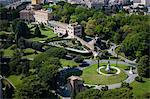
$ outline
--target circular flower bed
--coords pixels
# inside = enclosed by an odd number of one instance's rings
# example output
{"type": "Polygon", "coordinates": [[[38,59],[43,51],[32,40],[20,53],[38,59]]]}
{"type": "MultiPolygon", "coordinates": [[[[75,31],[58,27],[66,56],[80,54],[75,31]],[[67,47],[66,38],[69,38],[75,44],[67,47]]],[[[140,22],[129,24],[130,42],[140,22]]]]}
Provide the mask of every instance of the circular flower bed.
{"type": "Polygon", "coordinates": [[[111,67],[110,72],[106,71],[105,68],[107,67],[103,66],[101,68],[100,66],[97,70],[98,73],[102,75],[110,76],[115,75],[120,73],[120,69],[116,67],[112,66],[111,67]]]}
{"type": "Polygon", "coordinates": [[[111,68],[110,71],[106,71],[105,69],[107,68],[104,68],[100,69],[100,71],[106,74],[114,74],[118,71],[115,69],[111,68]]]}

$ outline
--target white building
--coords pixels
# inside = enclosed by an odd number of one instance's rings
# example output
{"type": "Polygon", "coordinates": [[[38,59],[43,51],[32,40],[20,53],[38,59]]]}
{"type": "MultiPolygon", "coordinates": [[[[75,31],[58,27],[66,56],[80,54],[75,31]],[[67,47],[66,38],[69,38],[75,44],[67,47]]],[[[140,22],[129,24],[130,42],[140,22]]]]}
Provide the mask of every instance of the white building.
{"type": "Polygon", "coordinates": [[[69,0],[66,2],[73,4],[80,4],[85,5],[89,8],[97,8],[95,9],[102,7],[103,4],[104,6],[104,0],[69,0]]]}
{"type": "Polygon", "coordinates": [[[67,35],[69,36],[67,37],[74,38],[74,34],[75,35],[80,37],[82,34],[82,26],[76,23],[72,24],[60,23],[62,22],[54,21],[50,21],[48,22],[49,26],[51,26],[53,28],[54,32],[58,34],[58,36],[62,36],[67,35]]]}
{"type": "Polygon", "coordinates": [[[133,7],[138,7],[139,5],[150,6],[150,0],[133,0],[133,7]]]}

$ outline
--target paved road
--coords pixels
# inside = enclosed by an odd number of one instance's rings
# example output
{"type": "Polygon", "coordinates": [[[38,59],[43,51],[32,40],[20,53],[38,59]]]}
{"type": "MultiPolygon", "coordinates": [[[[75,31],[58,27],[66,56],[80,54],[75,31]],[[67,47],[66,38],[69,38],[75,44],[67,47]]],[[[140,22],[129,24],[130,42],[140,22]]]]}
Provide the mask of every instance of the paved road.
{"type": "MultiPolygon", "coordinates": [[[[109,48],[111,49],[108,49],[108,53],[109,53],[114,56],[117,57],[117,52],[116,54],[115,49],[120,45],[117,45],[113,43],[110,43],[113,45],[109,48]]],[[[123,61],[129,64],[134,64],[135,65],[136,64],[135,61],[132,61],[122,56],[118,55],[118,57],[123,60],[125,60],[123,61]]]]}

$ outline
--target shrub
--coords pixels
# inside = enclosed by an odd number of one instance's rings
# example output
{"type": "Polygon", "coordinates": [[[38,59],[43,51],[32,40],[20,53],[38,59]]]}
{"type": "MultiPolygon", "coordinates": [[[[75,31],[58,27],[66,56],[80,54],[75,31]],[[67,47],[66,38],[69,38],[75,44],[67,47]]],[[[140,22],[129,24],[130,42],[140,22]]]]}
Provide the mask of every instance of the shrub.
{"type": "Polygon", "coordinates": [[[74,58],[74,61],[78,63],[79,63],[83,62],[84,58],[82,56],[78,55],[78,56],[74,58]]]}
{"type": "Polygon", "coordinates": [[[134,79],[138,82],[143,82],[143,80],[141,76],[138,76],[134,79]]]}
{"type": "Polygon", "coordinates": [[[103,91],[107,91],[108,90],[108,86],[105,86],[100,89],[103,91]]]}
{"type": "Polygon", "coordinates": [[[129,88],[129,86],[130,88],[129,83],[123,82],[121,83],[121,87],[125,87],[124,88],[126,87],[129,88]]]}

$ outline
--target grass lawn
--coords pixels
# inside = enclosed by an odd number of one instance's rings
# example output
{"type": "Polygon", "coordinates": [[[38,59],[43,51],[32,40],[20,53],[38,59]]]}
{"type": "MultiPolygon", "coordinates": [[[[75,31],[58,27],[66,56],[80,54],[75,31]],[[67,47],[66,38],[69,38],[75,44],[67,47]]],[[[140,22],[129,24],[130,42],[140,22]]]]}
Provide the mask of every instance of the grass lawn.
{"type": "Polygon", "coordinates": [[[41,29],[40,28],[42,35],[42,37],[35,37],[30,39],[30,40],[35,41],[43,41],[49,38],[52,38],[57,36],[58,35],[54,33],[51,29],[47,28],[43,29],[45,30],[41,29]]]}
{"type": "MultiPolygon", "coordinates": [[[[24,51],[25,55],[21,57],[24,58],[33,58],[37,56],[35,55],[39,55],[34,53],[35,50],[30,48],[26,48],[28,49],[24,49],[24,51]]],[[[15,51],[10,48],[12,47],[10,47],[4,50],[4,56],[7,57],[12,57],[14,52],[15,51]]],[[[40,53],[38,50],[37,53],[40,53]]]]}
{"type": "Polygon", "coordinates": [[[12,75],[7,78],[13,83],[16,88],[22,83],[21,76],[22,75],[12,75]]]}
{"type": "Polygon", "coordinates": [[[63,67],[70,66],[68,67],[79,66],[79,63],[76,63],[76,62],[72,60],[60,59],[60,63],[61,63],[63,67]]]}
{"type": "MultiPolygon", "coordinates": [[[[85,83],[90,84],[105,84],[103,85],[107,84],[111,84],[118,83],[125,80],[127,77],[127,75],[123,72],[122,68],[120,74],[111,76],[106,76],[98,74],[96,70],[97,70],[97,64],[95,64],[83,70],[83,73],[81,77],[82,77],[85,82],[85,83]]],[[[105,64],[107,63],[101,63],[101,66],[105,64]]],[[[112,67],[114,64],[111,64],[112,67]]]]}
{"type": "MultiPolygon", "coordinates": [[[[24,52],[26,55],[22,57],[25,58],[32,58],[32,59],[38,55],[38,54],[33,53],[36,51],[34,49],[28,48],[24,50],[24,52]]],[[[41,52],[37,51],[35,52],[39,53],[41,52]]]]}
{"type": "Polygon", "coordinates": [[[13,50],[9,49],[5,49],[4,52],[4,56],[7,57],[12,57],[14,52],[13,50]]]}
{"type": "MultiPolygon", "coordinates": [[[[136,81],[132,82],[130,86],[134,88],[132,89],[133,93],[136,97],[140,97],[141,96],[142,97],[144,94],[149,93],[150,93],[150,78],[148,79],[149,78],[144,78],[142,79],[146,82],[141,83],[136,81]]],[[[141,98],[141,99],[142,99],[143,98],[141,98]]]]}

